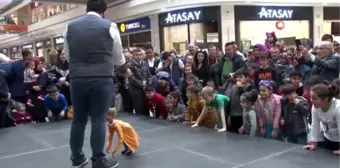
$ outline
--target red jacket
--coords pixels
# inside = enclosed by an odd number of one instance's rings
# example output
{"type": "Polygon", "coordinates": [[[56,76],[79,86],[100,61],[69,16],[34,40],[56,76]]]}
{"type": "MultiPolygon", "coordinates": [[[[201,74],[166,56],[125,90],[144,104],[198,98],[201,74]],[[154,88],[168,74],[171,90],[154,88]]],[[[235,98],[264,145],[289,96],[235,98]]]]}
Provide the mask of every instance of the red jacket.
{"type": "Polygon", "coordinates": [[[153,98],[149,99],[146,99],[146,104],[148,111],[154,112],[156,115],[156,117],[162,116],[165,120],[166,119],[168,114],[167,115],[167,110],[165,105],[165,101],[163,96],[157,93],[155,93],[153,98]]]}

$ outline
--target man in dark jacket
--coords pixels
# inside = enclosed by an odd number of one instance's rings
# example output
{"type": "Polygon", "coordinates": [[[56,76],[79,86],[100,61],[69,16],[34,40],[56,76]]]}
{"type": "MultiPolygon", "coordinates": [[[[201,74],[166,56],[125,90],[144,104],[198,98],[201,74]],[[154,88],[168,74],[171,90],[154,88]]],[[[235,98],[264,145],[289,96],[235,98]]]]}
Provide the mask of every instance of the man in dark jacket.
{"type": "Polygon", "coordinates": [[[7,75],[8,75],[8,82],[10,90],[11,96],[12,94],[12,99],[13,99],[22,103],[26,104],[26,98],[24,82],[24,69],[25,71],[24,62],[27,60],[31,59],[32,55],[32,52],[28,49],[23,49],[22,51],[22,55],[23,59],[16,61],[11,64],[10,70],[7,75]]]}
{"type": "Polygon", "coordinates": [[[145,98],[145,94],[144,90],[148,85],[152,84],[152,77],[149,70],[149,67],[146,62],[142,60],[143,54],[141,49],[138,48],[133,51],[133,59],[130,63],[129,61],[128,67],[130,68],[132,75],[128,78],[130,95],[133,100],[139,100],[137,101],[132,101],[133,108],[135,113],[149,116],[145,103],[146,102],[145,98]]]}
{"type": "Polygon", "coordinates": [[[11,98],[11,94],[9,92],[9,88],[6,81],[6,75],[4,71],[2,70],[0,70],[0,128],[6,127],[5,126],[5,120],[7,117],[5,116],[9,114],[7,114],[7,109],[9,102],[11,98]]]}
{"type": "Polygon", "coordinates": [[[218,73],[221,78],[221,83],[218,84],[218,86],[222,86],[226,80],[230,78],[232,74],[233,73],[242,68],[246,67],[246,65],[243,59],[242,60],[242,56],[238,55],[235,48],[233,43],[231,42],[229,42],[225,44],[225,55],[222,59],[219,64],[219,71],[218,73]]]}
{"type": "Polygon", "coordinates": [[[322,80],[326,80],[330,82],[339,77],[340,64],[340,60],[339,57],[334,56],[333,53],[333,44],[330,42],[326,41],[322,41],[318,46],[318,55],[316,56],[308,52],[307,48],[300,46],[300,48],[302,55],[305,60],[304,64],[305,63],[309,63],[313,64],[312,73],[312,75],[319,75],[322,80]]]}

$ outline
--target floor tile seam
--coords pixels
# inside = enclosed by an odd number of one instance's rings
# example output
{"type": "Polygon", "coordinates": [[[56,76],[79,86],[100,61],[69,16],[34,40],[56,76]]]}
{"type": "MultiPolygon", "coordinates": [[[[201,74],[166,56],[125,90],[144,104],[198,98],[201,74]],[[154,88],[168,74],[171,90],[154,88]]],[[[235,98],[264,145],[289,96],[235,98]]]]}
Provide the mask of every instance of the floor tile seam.
{"type": "MultiPolygon", "coordinates": [[[[64,129],[60,129],[51,131],[47,131],[40,133],[36,133],[32,135],[39,136],[46,135],[56,133],[62,132],[66,130],[68,130],[69,132],[70,128],[66,128],[64,129]]],[[[162,127],[158,127],[144,130],[138,131],[136,132],[139,133],[148,132],[162,129],[167,128],[167,126],[160,126],[162,127]]],[[[88,125],[85,127],[89,127],[92,125],[88,125]]]]}
{"type": "Polygon", "coordinates": [[[1,157],[0,156],[0,161],[6,159],[8,159],[16,157],[23,156],[31,154],[33,154],[41,152],[53,150],[58,149],[60,149],[65,148],[70,146],[68,145],[62,145],[64,146],[53,147],[47,148],[36,150],[31,151],[27,152],[25,152],[14,154],[1,157]]]}
{"type": "Polygon", "coordinates": [[[210,156],[202,153],[198,152],[188,149],[177,147],[173,147],[175,148],[182,151],[198,156],[205,158],[212,161],[216,161],[224,165],[231,166],[235,166],[239,164],[237,163],[233,163],[235,162],[228,161],[221,159],[210,156]]]}
{"type": "Polygon", "coordinates": [[[206,142],[213,140],[215,138],[208,138],[206,139],[202,139],[191,142],[185,143],[187,144],[179,145],[178,146],[178,147],[183,148],[190,150],[190,149],[187,148],[190,146],[195,145],[206,142]]]}
{"type": "Polygon", "coordinates": [[[257,159],[250,161],[245,163],[239,164],[231,168],[241,168],[248,165],[261,161],[269,159],[283,154],[302,147],[298,146],[297,147],[293,147],[282,151],[271,154],[257,159]]]}
{"type": "MultiPolygon", "coordinates": [[[[62,145],[62,146],[46,148],[38,150],[34,150],[34,151],[20,153],[6,156],[0,157],[0,160],[8,159],[16,157],[23,156],[31,154],[35,154],[36,153],[48,151],[58,149],[60,149],[65,148],[70,146],[68,145],[62,145]]],[[[164,150],[172,149],[174,147],[172,146],[167,146],[165,147],[164,147],[149,151],[140,153],[137,153],[139,157],[140,156],[145,156],[149,154],[165,151],[164,150]]]]}
{"type": "Polygon", "coordinates": [[[137,156],[145,156],[149,154],[156,153],[171,149],[174,147],[172,146],[167,146],[163,147],[156,149],[140,153],[139,154],[137,149],[137,156]]]}
{"type": "MultiPolygon", "coordinates": [[[[40,138],[37,136],[30,134],[25,134],[26,136],[33,140],[37,142],[41,145],[42,145],[47,148],[54,148],[57,146],[55,146],[50,143],[49,143],[45,140],[41,138],[40,138]]],[[[22,133],[22,130],[20,130],[18,131],[22,133]]]]}

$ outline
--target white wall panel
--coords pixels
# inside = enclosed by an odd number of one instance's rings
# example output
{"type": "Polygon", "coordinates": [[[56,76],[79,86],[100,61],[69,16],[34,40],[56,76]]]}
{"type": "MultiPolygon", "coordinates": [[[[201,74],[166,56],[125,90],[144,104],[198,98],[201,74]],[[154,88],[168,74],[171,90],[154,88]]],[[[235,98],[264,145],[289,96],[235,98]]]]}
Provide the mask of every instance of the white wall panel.
{"type": "Polygon", "coordinates": [[[222,51],[224,51],[224,44],[227,42],[236,40],[235,29],[235,17],[234,6],[232,5],[222,5],[221,8],[221,19],[222,41],[222,51]]]}
{"type": "Polygon", "coordinates": [[[159,24],[158,15],[152,15],[151,17],[150,15],[151,27],[151,36],[152,46],[154,47],[154,51],[160,51],[160,39],[159,28],[159,24]]]}
{"type": "Polygon", "coordinates": [[[323,26],[324,22],[323,17],[323,7],[314,7],[314,26],[313,24],[314,28],[313,37],[314,37],[313,42],[314,40],[314,45],[318,44],[320,42],[324,31],[323,30],[323,26]]]}

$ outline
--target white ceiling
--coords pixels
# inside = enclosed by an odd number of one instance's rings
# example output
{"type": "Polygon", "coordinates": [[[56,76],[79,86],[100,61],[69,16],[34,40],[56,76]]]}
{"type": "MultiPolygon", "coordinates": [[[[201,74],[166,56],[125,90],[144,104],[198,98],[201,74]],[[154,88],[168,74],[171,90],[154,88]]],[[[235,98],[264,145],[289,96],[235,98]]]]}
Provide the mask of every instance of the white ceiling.
{"type": "Polygon", "coordinates": [[[0,10],[5,6],[11,3],[13,0],[0,0],[0,10]]]}

